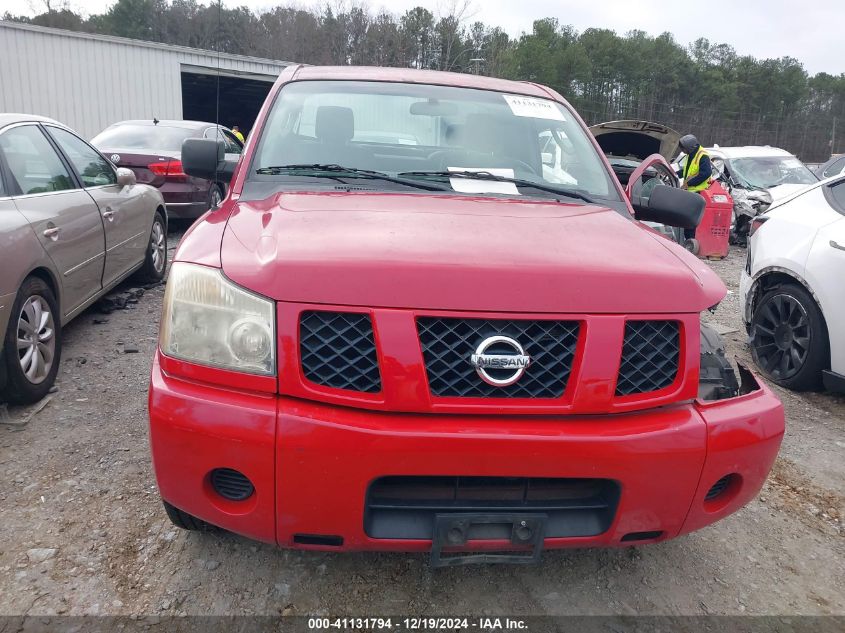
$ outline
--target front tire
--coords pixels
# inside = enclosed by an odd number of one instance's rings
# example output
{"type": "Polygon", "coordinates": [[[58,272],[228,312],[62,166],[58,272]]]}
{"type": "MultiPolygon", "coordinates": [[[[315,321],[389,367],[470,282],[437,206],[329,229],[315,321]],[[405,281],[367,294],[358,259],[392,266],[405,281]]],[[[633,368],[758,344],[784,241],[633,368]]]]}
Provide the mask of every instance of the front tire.
{"type": "Polygon", "coordinates": [[[217,530],[214,526],[183,511],[162,500],[165,511],[170,520],[175,526],[188,531],[202,531],[207,532],[217,530]]]}
{"type": "Polygon", "coordinates": [[[140,281],[148,283],[156,283],[162,281],[165,275],[167,264],[167,233],[165,221],[160,211],[156,211],[154,217],[147,249],[143,265],[136,275],[140,281]]]}
{"type": "Polygon", "coordinates": [[[7,382],[0,393],[6,401],[15,404],[29,404],[41,400],[53,386],[59,368],[61,353],[61,325],[58,304],[52,291],[45,281],[37,277],[27,277],[18,291],[4,337],[2,358],[7,382]]]}
{"type": "Polygon", "coordinates": [[[797,391],[818,390],[822,385],[822,371],[829,366],[829,342],[827,329],[822,315],[814,299],[805,288],[794,284],[785,284],[767,291],[755,305],[751,322],[751,345],[753,359],[765,375],[778,385],[797,391]]]}

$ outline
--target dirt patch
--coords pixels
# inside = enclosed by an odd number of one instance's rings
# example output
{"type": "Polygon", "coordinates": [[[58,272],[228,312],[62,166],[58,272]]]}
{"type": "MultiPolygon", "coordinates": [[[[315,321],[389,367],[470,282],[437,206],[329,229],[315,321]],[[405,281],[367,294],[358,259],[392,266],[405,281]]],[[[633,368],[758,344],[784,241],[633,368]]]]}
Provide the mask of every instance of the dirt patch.
{"type": "Polygon", "coordinates": [[[770,495],[773,503],[781,505],[784,509],[803,519],[810,526],[820,530],[826,534],[845,536],[842,519],[845,506],[845,499],[840,491],[828,490],[817,485],[793,463],[781,456],[775,463],[760,498],[761,502],[767,502],[770,495]]]}

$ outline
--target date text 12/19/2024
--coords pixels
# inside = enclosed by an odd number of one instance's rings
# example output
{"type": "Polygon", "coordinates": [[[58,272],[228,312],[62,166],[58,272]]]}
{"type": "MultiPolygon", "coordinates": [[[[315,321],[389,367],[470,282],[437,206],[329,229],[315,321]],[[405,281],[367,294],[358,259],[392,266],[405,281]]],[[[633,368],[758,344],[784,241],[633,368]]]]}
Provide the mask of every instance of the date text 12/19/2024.
{"type": "Polygon", "coordinates": [[[441,617],[422,616],[418,617],[342,617],[338,618],[322,617],[308,618],[308,631],[326,630],[331,631],[376,631],[380,630],[441,631],[445,632],[468,631],[528,630],[527,623],[523,619],[504,617],[441,617]]]}

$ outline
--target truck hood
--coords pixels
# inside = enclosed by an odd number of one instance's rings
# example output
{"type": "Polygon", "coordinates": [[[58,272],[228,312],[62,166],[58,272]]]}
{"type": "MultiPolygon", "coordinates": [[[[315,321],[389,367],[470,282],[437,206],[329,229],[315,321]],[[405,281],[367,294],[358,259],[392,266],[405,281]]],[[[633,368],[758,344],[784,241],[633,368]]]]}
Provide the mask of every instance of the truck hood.
{"type": "Polygon", "coordinates": [[[695,313],[719,302],[726,292],[723,284],[708,267],[682,249],[613,210],[599,206],[439,195],[346,192],[342,193],[281,193],[261,201],[239,201],[233,208],[221,241],[221,263],[224,273],[236,283],[273,299],[290,302],[411,309],[553,313],[695,313]]]}
{"type": "Polygon", "coordinates": [[[652,154],[659,153],[670,163],[678,151],[678,145],[681,135],[675,130],[664,125],[647,121],[635,120],[620,120],[593,125],[589,128],[595,138],[606,155],[614,157],[643,160],[652,154]]]}

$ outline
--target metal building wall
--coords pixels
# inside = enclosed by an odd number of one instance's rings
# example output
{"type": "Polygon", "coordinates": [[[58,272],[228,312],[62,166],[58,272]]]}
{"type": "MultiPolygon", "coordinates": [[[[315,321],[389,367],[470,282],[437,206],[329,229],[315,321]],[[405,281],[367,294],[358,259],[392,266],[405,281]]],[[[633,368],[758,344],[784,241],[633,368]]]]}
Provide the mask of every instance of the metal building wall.
{"type": "Polygon", "coordinates": [[[94,35],[0,21],[0,112],[21,112],[52,117],[72,127],[89,139],[114,122],[129,119],[182,119],[181,69],[183,64],[244,74],[249,77],[275,78],[288,63],[233,55],[222,55],[190,48],[149,43],[108,36],[94,35]]]}

